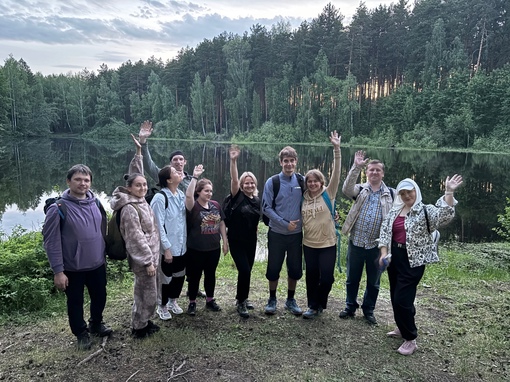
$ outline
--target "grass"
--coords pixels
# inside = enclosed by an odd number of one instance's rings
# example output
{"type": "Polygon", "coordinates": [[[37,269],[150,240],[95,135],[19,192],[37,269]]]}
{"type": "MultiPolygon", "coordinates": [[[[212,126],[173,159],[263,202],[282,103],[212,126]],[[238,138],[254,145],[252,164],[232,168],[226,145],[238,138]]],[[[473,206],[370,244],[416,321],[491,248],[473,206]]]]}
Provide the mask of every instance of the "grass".
{"type": "MultiPolygon", "coordinates": [[[[230,256],[223,257],[219,265],[216,297],[223,309],[220,313],[205,311],[203,301],[199,301],[197,317],[178,316],[167,322],[156,321],[162,326],[161,331],[149,340],[137,341],[130,337],[130,313],[132,298],[132,278],[128,272],[122,281],[109,281],[105,319],[115,330],[104,351],[83,365],[76,367],[79,362],[100,347],[97,339],[91,352],[81,352],[75,349],[65,313],[65,302],[62,294],[52,301],[52,305],[38,315],[14,315],[0,325],[0,380],[13,381],[44,380],[77,381],[125,381],[131,377],[130,381],[392,381],[506,381],[510,379],[510,321],[507,310],[510,305],[510,264],[503,255],[493,255],[510,252],[508,244],[481,244],[441,246],[441,263],[428,266],[419,288],[416,302],[419,350],[411,357],[402,357],[395,352],[401,341],[384,336],[394,327],[386,274],[382,276],[380,295],[375,313],[379,326],[368,326],[358,313],[355,319],[342,320],[337,317],[345,301],[345,274],[336,273],[328,309],[317,319],[310,321],[295,317],[284,311],[283,302],[286,292],[286,283],[280,282],[278,313],[271,317],[263,314],[263,307],[267,300],[267,285],[264,262],[256,262],[253,272],[250,298],[256,306],[249,319],[241,319],[235,311],[234,300],[237,273],[230,256]]],[[[298,282],[297,299],[301,306],[306,306],[305,280],[298,282]]],[[[181,306],[186,306],[185,297],[180,297],[181,306]]]]}

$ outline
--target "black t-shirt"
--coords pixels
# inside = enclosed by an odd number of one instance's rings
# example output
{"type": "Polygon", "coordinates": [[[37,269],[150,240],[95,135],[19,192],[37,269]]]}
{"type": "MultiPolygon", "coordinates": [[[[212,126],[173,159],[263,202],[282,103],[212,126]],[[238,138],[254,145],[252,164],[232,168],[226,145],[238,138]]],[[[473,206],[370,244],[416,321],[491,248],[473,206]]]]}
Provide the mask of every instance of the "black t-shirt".
{"type": "Polygon", "coordinates": [[[257,233],[257,229],[260,218],[260,200],[256,195],[252,198],[247,197],[240,189],[237,194],[232,199],[232,205],[236,204],[238,198],[242,198],[238,206],[232,211],[228,231],[227,233],[229,240],[239,241],[256,239],[257,233]]]}
{"type": "Polygon", "coordinates": [[[187,235],[187,247],[199,251],[209,251],[214,250],[220,247],[220,241],[221,237],[220,232],[220,223],[224,218],[223,212],[217,202],[210,200],[209,205],[210,209],[204,208],[196,201],[191,211],[187,211],[187,226],[188,230],[187,235]]]}

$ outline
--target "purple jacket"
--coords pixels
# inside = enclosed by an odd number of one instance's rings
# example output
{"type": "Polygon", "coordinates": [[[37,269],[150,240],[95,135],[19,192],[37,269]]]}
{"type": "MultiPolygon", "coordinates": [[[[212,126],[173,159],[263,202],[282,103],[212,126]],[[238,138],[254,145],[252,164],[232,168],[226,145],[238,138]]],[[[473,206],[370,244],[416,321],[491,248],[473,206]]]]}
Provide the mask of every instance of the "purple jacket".
{"type": "Polygon", "coordinates": [[[78,199],[70,195],[67,189],[62,196],[62,203],[66,204],[67,209],[65,221],[61,229],[61,220],[56,203],[49,207],[46,216],[43,229],[44,245],[52,270],[56,274],[64,271],[85,271],[97,269],[105,263],[105,246],[104,237],[106,230],[106,225],[102,218],[101,212],[96,204],[95,197],[92,192],[88,191],[86,199],[78,199]]]}

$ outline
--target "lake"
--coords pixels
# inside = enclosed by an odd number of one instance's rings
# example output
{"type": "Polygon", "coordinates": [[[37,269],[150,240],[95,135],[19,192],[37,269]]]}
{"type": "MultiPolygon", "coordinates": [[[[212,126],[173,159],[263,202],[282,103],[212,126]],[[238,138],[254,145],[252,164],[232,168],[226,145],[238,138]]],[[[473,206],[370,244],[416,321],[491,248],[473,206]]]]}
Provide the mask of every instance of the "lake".
{"type": "MultiPolygon", "coordinates": [[[[0,143],[0,235],[9,235],[17,224],[28,230],[39,230],[44,220],[43,205],[48,195],[56,195],[66,188],[65,178],[68,168],[77,163],[83,163],[89,166],[93,172],[92,188],[108,207],[108,197],[117,185],[123,184],[122,178],[134,153],[134,145],[129,137],[124,140],[92,141],[77,139],[42,139],[0,143]]],[[[464,184],[455,195],[459,202],[455,220],[448,226],[441,229],[441,240],[453,240],[471,242],[499,240],[492,228],[498,225],[496,215],[504,211],[510,183],[510,157],[503,155],[458,153],[417,150],[379,149],[366,149],[368,157],[382,160],[386,167],[384,182],[394,188],[401,179],[411,177],[420,185],[424,202],[433,204],[444,191],[444,180],[447,175],[463,174],[464,184]]],[[[205,168],[204,176],[212,180],[214,187],[214,199],[221,202],[228,193],[230,185],[228,144],[181,141],[157,141],[149,140],[149,147],[154,161],[161,167],[168,162],[168,154],[179,147],[186,154],[187,163],[186,170],[191,173],[195,164],[203,163],[205,168]]],[[[258,189],[262,191],[265,180],[281,170],[276,156],[284,145],[241,145],[242,152],[239,161],[239,173],[250,169],[257,177],[259,182],[258,189]]],[[[332,146],[294,145],[299,154],[298,171],[304,174],[309,168],[319,168],[329,179],[333,159],[332,146]]],[[[355,151],[363,147],[342,148],[341,184],[352,164],[355,151]]],[[[340,190],[337,199],[340,204],[345,206],[348,202],[340,190]]],[[[157,183],[149,178],[150,187],[157,183]]]]}

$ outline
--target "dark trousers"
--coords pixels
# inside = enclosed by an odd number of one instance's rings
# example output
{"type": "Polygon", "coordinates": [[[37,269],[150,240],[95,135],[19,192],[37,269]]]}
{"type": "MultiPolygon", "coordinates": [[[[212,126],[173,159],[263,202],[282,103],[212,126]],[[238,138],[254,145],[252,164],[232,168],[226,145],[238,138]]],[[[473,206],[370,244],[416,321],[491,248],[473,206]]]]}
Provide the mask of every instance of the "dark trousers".
{"type": "Polygon", "coordinates": [[[303,245],[304,255],[306,267],[306,282],[308,303],[308,307],[315,310],[327,308],[328,296],[334,282],[334,270],[336,259],[336,246],[324,248],[313,248],[303,245]]]}
{"type": "Polygon", "coordinates": [[[392,247],[392,257],[390,265],[388,268],[388,275],[390,286],[390,294],[394,315],[394,319],[404,339],[409,340],[414,340],[417,336],[417,329],[415,323],[415,316],[416,310],[414,304],[418,285],[423,276],[425,269],[425,265],[413,268],[410,267],[406,249],[394,247],[392,247]]]}
{"type": "Polygon", "coordinates": [[[67,309],[70,327],[73,334],[77,336],[87,330],[87,325],[84,319],[84,288],[87,287],[88,292],[90,299],[90,323],[97,324],[101,323],[103,318],[103,313],[106,303],[106,295],[107,297],[106,286],[107,282],[106,277],[106,266],[104,265],[94,270],[78,272],[64,271],[68,279],[68,285],[65,291],[67,298],[67,309]]]}
{"type": "Polygon", "coordinates": [[[186,255],[180,256],[174,256],[171,264],[164,262],[164,257],[160,260],[162,261],[161,266],[165,268],[163,271],[165,275],[173,277],[172,278],[169,284],[161,284],[161,305],[165,305],[168,301],[168,299],[175,299],[179,297],[182,291],[183,285],[185,280],[186,270],[186,255]]]}
{"type": "Polygon", "coordinates": [[[195,300],[199,289],[199,285],[202,274],[204,275],[204,287],[207,297],[214,297],[216,278],[216,269],[218,265],[221,253],[220,252],[220,248],[210,251],[199,251],[188,248],[186,255],[187,257],[186,268],[186,272],[188,280],[188,288],[189,300],[195,300]]]}
{"type": "Polygon", "coordinates": [[[231,255],[238,271],[237,288],[236,298],[239,302],[243,302],[248,298],[249,294],[251,278],[251,272],[254,264],[257,241],[256,235],[252,240],[243,241],[229,240],[229,246],[231,255]]]}
{"type": "Polygon", "coordinates": [[[279,280],[279,276],[286,256],[287,273],[289,278],[295,280],[301,279],[302,275],[302,259],[303,255],[302,250],[302,232],[294,234],[288,235],[279,234],[269,229],[268,234],[268,257],[266,274],[266,278],[270,281],[275,281],[279,280]]]}
{"type": "Polygon", "coordinates": [[[346,307],[347,310],[354,312],[360,306],[357,302],[357,298],[360,282],[362,277],[363,269],[366,268],[366,287],[363,298],[362,309],[365,315],[373,314],[378,296],[380,285],[380,273],[376,262],[379,257],[379,251],[378,247],[367,249],[356,246],[349,240],[347,255],[346,307]]]}

